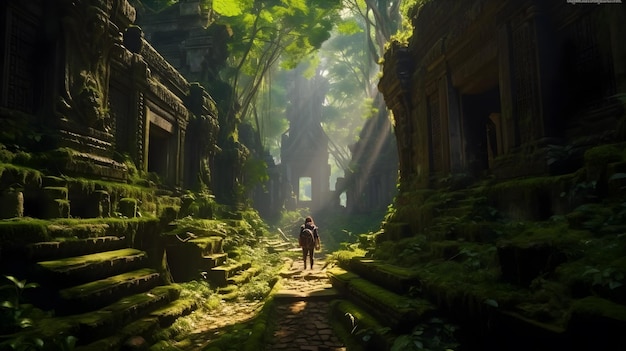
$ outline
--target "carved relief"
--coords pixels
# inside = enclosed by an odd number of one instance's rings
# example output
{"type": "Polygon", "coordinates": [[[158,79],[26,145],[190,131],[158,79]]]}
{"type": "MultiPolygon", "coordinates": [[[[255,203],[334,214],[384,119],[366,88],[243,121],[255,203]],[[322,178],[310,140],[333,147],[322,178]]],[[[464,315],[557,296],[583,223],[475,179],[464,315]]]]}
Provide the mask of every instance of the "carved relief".
{"type": "Polygon", "coordinates": [[[60,98],[59,111],[63,117],[80,122],[85,125],[105,132],[111,132],[111,122],[107,106],[108,74],[109,55],[114,44],[109,32],[110,25],[108,12],[111,8],[111,2],[93,1],[78,1],[68,4],[68,14],[62,21],[62,25],[65,36],[65,75],[63,91],[60,98]]]}

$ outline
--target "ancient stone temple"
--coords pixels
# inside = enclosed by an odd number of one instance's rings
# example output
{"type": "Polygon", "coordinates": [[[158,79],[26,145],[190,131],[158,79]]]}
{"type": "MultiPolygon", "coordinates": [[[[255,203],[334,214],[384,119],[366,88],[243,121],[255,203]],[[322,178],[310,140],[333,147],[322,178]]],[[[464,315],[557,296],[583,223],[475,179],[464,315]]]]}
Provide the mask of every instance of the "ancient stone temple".
{"type": "MultiPolygon", "coordinates": [[[[493,350],[609,349],[625,343],[623,331],[626,316],[623,277],[626,272],[623,205],[626,194],[626,116],[625,112],[626,74],[626,6],[608,1],[591,4],[557,0],[502,1],[498,0],[461,1],[433,0],[413,9],[413,37],[405,44],[394,43],[385,55],[384,74],[378,85],[393,113],[400,172],[400,188],[392,211],[386,218],[376,244],[386,249],[372,253],[396,265],[408,266],[420,282],[420,293],[466,327],[470,349],[493,350]],[[602,274],[610,276],[614,270],[620,283],[598,282],[602,274]]],[[[362,271],[372,269],[363,264],[362,271]]]]}
{"type": "Polygon", "coordinates": [[[394,111],[402,178],[416,178],[421,185],[428,186],[431,175],[465,174],[474,175],[493,174],[499,177],[505,177],[556,172],[546,161],[551,151],[574,141],[591,145],[606,136],[618,137],[618,124],[623,123],[623,103],[619,94],[625,92],[625,47],[621,42],[624,32],[624,7],[619,5],[593,6],[574,6],[565,1],[483,1],[460,2],[440,0],[427,3],[420,11],[415,23],[415,35],[408,47],[397,47],[388,52],[384,76],[380,83],[388,105],[394,111]]]}
{"type": "Polygon", "coordinates": [[[191,137],[187,131],[190,123],[201,125],[206,137],[217,134],[216,107],[210,96],[198,85],[191,84],[146,41],[140,28],[134,25],[136,10],[125,0],[71,2],[49,1],[5,1],[0,5],[6,20],[0,28],[3,39],[0,43],[2,53],[0,91],[3,124],[9,128],[0,141],[9,148],[19,145],[29,151],[67,150],[66,155],[52,165],[53,173],[126,181],[129,176],[125,156],[141,171],[152,173],[170,187],[194,186],[201,164],[206,164],[210,149],[185,159],[185,150],[191,137]],[[24,132],[24,126],[29,126],[29,132],[24,132]]]}
{"type": "Polygon", "coordinates": [[[327,82],[320,75],[309,79],[304,78],[296,71],[293,81],[293,86],[289,89],[291,105],[287,108],[287,117],[289,121],[289,130],[283,134],[281,142],[281,163],[282,183],[290,189],[283,189],[283,197],[288,199],[292,193],[295,197],[296,207],[307,208],[314,212],[322,209],[330,204],[330,171],[328,145],[328,138],[320,124],[322,103],[327,90],[326,86],[327,82]]]}

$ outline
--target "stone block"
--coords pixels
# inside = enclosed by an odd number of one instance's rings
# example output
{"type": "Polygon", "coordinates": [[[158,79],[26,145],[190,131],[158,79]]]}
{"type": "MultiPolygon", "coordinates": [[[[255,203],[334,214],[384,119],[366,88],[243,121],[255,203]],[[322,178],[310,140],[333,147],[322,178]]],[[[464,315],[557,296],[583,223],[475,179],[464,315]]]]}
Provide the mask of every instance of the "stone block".
{"type": "Polygon", "coordinates": [[[23,217],[24,213],[24,194],[20,191],[8,191],[0,193],[0,219],[3,219],[19,217],[23,217]]]}

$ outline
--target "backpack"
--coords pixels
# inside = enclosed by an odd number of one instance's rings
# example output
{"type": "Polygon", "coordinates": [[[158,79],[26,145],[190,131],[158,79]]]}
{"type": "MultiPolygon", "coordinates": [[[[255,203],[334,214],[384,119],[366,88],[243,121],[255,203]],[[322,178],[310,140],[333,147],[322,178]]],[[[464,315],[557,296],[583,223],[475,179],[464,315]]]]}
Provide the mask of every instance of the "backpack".
{"type": "Polygon", "coordinates": [[[315,246],[315,240],[313,231],[314,230],[307,227],[306,227],[301,230],[299,240],[300,245],[304,248],[314,248],[315,246]]]}

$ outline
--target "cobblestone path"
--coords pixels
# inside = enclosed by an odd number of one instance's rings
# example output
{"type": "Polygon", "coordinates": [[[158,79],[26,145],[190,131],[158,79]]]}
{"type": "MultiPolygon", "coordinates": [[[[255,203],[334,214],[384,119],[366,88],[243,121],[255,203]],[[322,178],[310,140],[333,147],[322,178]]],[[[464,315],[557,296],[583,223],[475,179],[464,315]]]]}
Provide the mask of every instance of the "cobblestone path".
{"type": "MultiPolygon", "coordinates": [[[[329,301],[336,297],[336,292],[332,287],[324,269],[325,262],[317,259],[313,269],[303,270],[303,261],[293,261],[281,273],[281,290],[275,295],[274,306],[271,317],[275,324],[271,340],[265,347],[265,351],[346,351],[345,347],[334,333],[328,320],[329,314],[329,301]]],[[[263,302],[255,302],[239,303],[225,303],[220,308],[204,318],[190,337],[191,344],[177,346],[185,350],[201,350],[210,340],[215,338],[226,326],[245,322],[255,317],[263,305],[263,302]]]]}
{"type": "Polygon", "coordinates": [[[302,261],[293,261],[289,268],[281,273],[282,279],[282,289],[276,294],[272,319],[277,322],[273,335],[273,339],[266,347],[266,351],[342,351],[346,350],[343,344],[334,333],[328,320],[329,316],[329,301],[336,296],[336,291],[332,288],[324,268],[325,261],[317,260],[313,269],[304,270],[302,261]]]}

